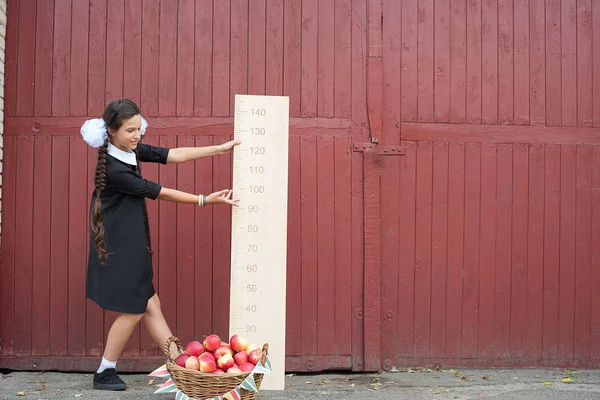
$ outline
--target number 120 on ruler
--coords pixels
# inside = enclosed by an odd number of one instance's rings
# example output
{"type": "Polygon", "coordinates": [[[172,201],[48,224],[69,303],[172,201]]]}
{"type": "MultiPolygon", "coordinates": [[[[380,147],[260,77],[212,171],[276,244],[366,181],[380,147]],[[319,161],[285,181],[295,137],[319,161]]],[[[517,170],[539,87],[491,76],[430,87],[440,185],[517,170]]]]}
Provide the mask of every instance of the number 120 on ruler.
{"type": "Polygon", "coordinates": [[[234,138],[242,143],[234,148],[233,192],[234,198],[239,199],[238,207],[233,207],[232,222],[230,322],[230,336],[237,333],[247,338],[249,342],[261,345],[269,343],[269,354],[273,370],[271,374],[264,374],[261,390],[284,390],[285,354],[287,217],[289,112],[289,98],[284,96],[235,95],[234,138]]]}

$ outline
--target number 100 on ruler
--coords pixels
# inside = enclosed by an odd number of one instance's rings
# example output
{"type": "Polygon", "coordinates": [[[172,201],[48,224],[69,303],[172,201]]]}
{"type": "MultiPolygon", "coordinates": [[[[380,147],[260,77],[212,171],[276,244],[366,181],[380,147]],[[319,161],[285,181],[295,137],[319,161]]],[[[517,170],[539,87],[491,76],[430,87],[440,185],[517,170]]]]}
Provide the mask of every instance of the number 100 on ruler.
{"type": "Polygon", "coordinates": [[[280,96],[235,95],[234,137],[242,143],[234,148],[233,196],[239,200],[238,207],[233,207],[232,222],[231,285],[230,312],[230,334],[241,334],[251,343],[261,345],[268,343],[273,372],[264,375],[260,390],[284,390],[285,354],[287,220],[289,115],[289,97],[280,96]]]}

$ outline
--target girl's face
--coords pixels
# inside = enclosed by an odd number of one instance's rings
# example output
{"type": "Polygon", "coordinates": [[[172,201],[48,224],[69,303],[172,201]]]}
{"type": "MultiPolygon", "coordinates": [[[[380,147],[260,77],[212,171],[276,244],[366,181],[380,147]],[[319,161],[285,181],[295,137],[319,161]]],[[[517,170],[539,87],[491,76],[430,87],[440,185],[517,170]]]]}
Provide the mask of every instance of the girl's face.
{"type": "Polygon", "coordinates": [[[111,143],[116,147],[124,151],[135,150],[141,138],[141,115],[136,115],[124,121],[120,128],[115,132],[111,132],[111,143]]]}

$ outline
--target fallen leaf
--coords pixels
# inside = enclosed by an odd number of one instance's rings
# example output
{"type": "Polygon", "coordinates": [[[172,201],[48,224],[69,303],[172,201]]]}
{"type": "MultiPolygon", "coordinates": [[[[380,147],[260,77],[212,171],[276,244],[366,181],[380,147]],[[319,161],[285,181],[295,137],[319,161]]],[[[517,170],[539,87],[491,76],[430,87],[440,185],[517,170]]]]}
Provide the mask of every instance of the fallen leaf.
{"type": "Polygon", "coordinates": [[[565,377],[567,378],[563,378],[562,381],[564,383],[571,383],[574,381],[569,377],[565,377]]]}
{"type": "Polygon", "coordinates": [[[483,376],[483,378],[481,379],[485,380],[489,380],[487,376],[483,376]]]}
{"type": "Polygon", "coordinates": [[[76,394],[75,397],[82,397],[83,396],[82,392],[81,394],[76,394]]]}
{"type": "Polygon", "coordinates": [[[544,385],[552,385],[552,382],[551,382],[545,381],[547,382],[543,382],[544,385]]]}
{"type": "Polygon", "coordinates": [[[441,367],[439,366],[435,366],[434,370],[435,368],[435,371],[440,371],[441,369],[441,367]]]}
{"type": "Polygon", "coordinates": [[[349,381],[355,379],[351,377],[346,377],[345,380],[349,381]]]}
{"type": "Polygon", "coordinates": [[[285,376],[292,377],[296,375],[293,373],[289,373],[291,374],[288,374],[285,376]]]}
{"type": "Polygon", "coordinates": [[[16,395],[19,396],[25,396],[25,392],[17,392],[16,395]]]}
{"type": "Polygon", "coordinates": [[[349,385],[351,386],[352,387],[353,387],[357,384],[353,383],[349,385]]]}
{"type": "Polygon", "coordinates": [[[45,385],[42,385],[42,386],[36,389],[36,391],[44,391],[46,389],[45,385]]]}
{"type": "Polygon", "coordinates": [[[148,385],[152,385],[154,380],[155,379],[150,379],[148,383],[148,385]]]}
{"type": "Polygon", "coordinates": [[[55,392],[60,393],[61,391],[61,389],[56,389],[55,392]]]}
{"type": "Polygon", "coordinates": [[[468,376],[463,376],[462,375],[461,380],[468,380],[468,376]]]}

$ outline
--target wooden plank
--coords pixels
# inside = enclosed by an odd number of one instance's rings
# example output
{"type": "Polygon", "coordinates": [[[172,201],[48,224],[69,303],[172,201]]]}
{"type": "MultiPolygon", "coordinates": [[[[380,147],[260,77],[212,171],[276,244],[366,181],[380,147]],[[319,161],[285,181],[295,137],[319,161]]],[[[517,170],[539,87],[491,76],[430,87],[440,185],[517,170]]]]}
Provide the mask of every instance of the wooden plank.
{"type": "Polygon", "coordinates": [[[398,250],[399,254],[397,291],[398,295],[398,302],[396,307],[398,311],[397,334],[398,342],[396,346],[398,350],[396,356],[410,357],[414,355],[414,335],[415,303],[414,299],[415,289],[415,242],[416,220],[416,189],[417,167],[417,142],[405,142],[405,155],[401,158],[400,169],[400,184],[399,203],[398,207],[401,212],[400,220],[398,250]]]}
{"type": "Polygon", "coordinates": [[[69,115],[69,104],[70,102],[69,95],[70,60],[71,38],[71,27],[72,23],[71,16],[71,0],[55,0],[53,61],[52,112],[52,116],[64,116],[69,115]]]}
{"type": "Polygon", "coordinates": [[[248,15],[248,92],[250,94],[265,95],[266,83],[266,0],[254,0],[249,8],[248,15]]]}
{"type": "MultiPolygon", "coordinates": [[[[124,82],[123,78],[125,57],[124,38],[125,22],[125,15],[124,2],[120,0],[108,0],[107,5],[106,55],[106,103],[123,98],[123,90],[124,82]]],[[[171,25],[167,24],[161,24],[161,32],[168,30],[171,25]]],[[[160,48],[170,48],[169,44],[165,41],[160,48]]],[[[168,60],[172,66],[175,55],[168,60]]],[[[162,68],[168,69],[168,66],[161,65],[162,68]]],[[[169,86],[172,84],[173,80],[169,80],[169,86]]],[[[168,93],[175,93],[172,89],[168,93]]]]}
{"type": "Polygon", "coordinates": [[[177,28],[178,12],[177,8],[178,2],[170,2],[160,1],[160,15],[159,56],[159,73],[158,77],[159,81],[158,116],[173,116],[177,115],[177,91],[173,89],[174,83],[176,86],[177,78],[177,44],[177,28]]]}
{"type": "Polygon", "coordinates": [[[497,57],[498,103],[497,122],[501,124],[512,124],[514,121],[515,105],[514,107],[515,71],[514,44],[515,40],[514,33],[515,28],[514,19],[516,16],[513,0],[500,0],[497,5],[497,57]]]}
{"type": "Polygon", "coordinates": [[[592,276],[591,251],[592,238],[592,148],[588,146],[579,146],[576,153],[576,226],[575,239],[576,245],[575,252],[575,293],[574,316],[574,359],[590,359],[591,341],[591,296],[592,288],[591,284],[592,276]]]}
{"type": "Polygon", "coordinates": [[[511,310],[513,306],[511,300],[512,288],[511,284],[512,256],[512,223],[513,201],[513,144],[499,144],[497,150],[497,183],[496,194],[497,198],[496,251],[496,256],[494,315],[494,354],[496,358],[510,358],[511,310]]]}
{"type": "Polygon", "coordinates": [[[335,155],[334,138],[320,137],[317,141],[317,175],[316,179],[317,191],[316,203],[317,209],[317,230],[312,233],[317,235],[317,296],[318,302],[317,325],[318,334],[317,339],[317,354],[335,354],[335,326],[331,326],[335,319],[335,219],[335,211],[334,207],[335,197],[334,189],[335,185],[334,175],[335,169],[334,159],[335,155]]]}
{"type": "MultiPolygon", "coordinates": [[[[381,291],[381,313],[382,317],[381,328],[381,338],[383,365],[383,370],[389,370],[395,366],[395,357],[398,353],[400,343],[398,339],[399,319],[402,315],[402,308],[398,308],[399,287],[401,274],[400,267],[400,252],[398,248],[400,241],[400,223],[402,210],[398,203],[400,196],[400,157],[384,157],[381,161],[381,233],[381,275],[380,279],[381,291]]],[[[386,13],[385,3],[382,11],[386,13]]]]}
{"type": "Polygon", "coordinates": [[[301,35],[302,27],[302,7],[301,0],[289,0],[284,2],[284,41],[283,84],[283,94],[289,97],[289,114],[291,118],[300,117],[301,82],[302,68],[301,56],[302,50],[302,39],[301,35]]]}
{"type": "Polygon", "coordinates": [[[433,146],[433,175],[432,214],[431,283],[431,357],[444,357],[446,353],[446,338],[447,326],[446,322],[447,310],[448,243],[449,161],[449,152],[448,143],[436,142],[433,146]]]}
{"type": "MultiPolygon", "coordinates": [[[[352,311],[352,371],[362,371],[364,366],[364,302],[363,298],[364,288],[364,217],[363,209],[364,205],[363,162],[362,155],[358,153],[352,153],[352,219],[351,217],[352,224],[351,271],[352,293],[351,299],[352,311]]],[[[355,38],[353,28],[353,47],[355,38]]],[[[353,108],[353,112],[358,111],[353,108]]]]}
{"type": "MultiPolygon", "coordinates": [[[[401,28],[401,24],[384,24],[382,35],[382,55],[383,83],[382,95],[383,101],[382,119],[384,136],[382,145],[398,145],[400,141],[401,103],[400,99],[401,81],[401,28]]],[[[393,20],[401,20],[401,3],[397,1],[384,1],[382,12],[389,18],[393,20]]]]}
{"type": "Polygon", "coordinates": [[[6,82],[5,93],[4,97],[5,101],[4,108],[5,117],[15,116],[16,112],[17,90],[17,83],[18,39],[19,1],[12,1],[6,3],[7,19],[10,18],[12,23],[7,24],[6,31],[6,37],[5,41],[6,45],[5,54],[5,71],[4,82],[6,82]]]}
{"type": "MultiPolygon", "coordinates": [[[[175,330],[177,326],[177,298],[179,294],[177,291],[177,262],[178,258],[177,249],[177,226],[176,222],[177,216],[177,204],[164,201],[158,201],[158,240],[156,241],[158,249],[158,287],[156,288],[161,301],[161,308],[166,321],[171,329],[175,330]]],[[[177,180],[177,165],[173,164],[168,164],[159,168],[158,181],[163,187],[170,188],[176,188],[177,180]]],[[[177,137],[171,136],[160,136],[158,144],[160,147],[171,148],[177,148],[177,137]]]]}
{"type": "Polygon", "coordinates": [[[481,93],[482,109],[482,121],[486,124],[494,124],[498,123],[499,94],[499,87],[498,38],[498,3],[490,1],[482,1],[481,6],[481,38],[482,60],[482,89],[481,93]]]}
{"type": "Polygon", "coordinates": [[[318,87],[317,83],[318,77],[318,56],[315,50],[318,46],[318,0],[303,0],[301,8],[302,22],[301,39],[302,37],[301,62],[302,67],[301,74],[301,102],[301,117],[316,117],[318,104],[318,87]]]}
{"type": "MultiPolygon", "coordinates": [[[[514,116],[514,123],[517,125],[529,125],[530,121],[531,102],[530,99],[530,57],[533,58],[531,53],[537,51],[530,48],[530,0],[514,0],[514,67],[514,102],[513,106],[514,116]]],[[[535,45],[535,38],[531,42],[535,45]]],[[[513,68],[513,65],[509,65],[508,68],[513,68]]]]}
{"type": "Polygon", "coordinates": [[[414,301],[415,305],[414,328],[414,351],[415,357],[430,357],[431,321],[431,274],[432,262],[431,257],[432,235],[432,189],[433,145],[429,142],[419,142],[417,148],[416,185],[416,217],[415,252],[415,292],[414,301]]]}
{"type": "MultiPolygon", "coordinates": [[[[90,2],[72,2],[72,9],[71,60],[70,81],[70,92],[69,115],[83,116],[87,115],[88,76],[88,61],[89,27],[90,22],[89,13],[90,2]]],[[[132,58],[135,54],[131,54],[132,58]]]]}
{"type": "MultiPolygon", "coordinates": [[[[90,0],[90,6],[89,13],[94,16],[89,23],[89,51],[88,55],[89,59],[88,72],[88,91],[87,114],[91,116],[101,117],[105,106],[105,78],[106,66],[106,41],[107,3],[103,0],[90,0]]],[[[149,78],[147,86],[152,86],[153,80],[149,78]]],[[[150,60],[144,60],[144,65],[150,65],[150,60]]],[[[154,27],[159,25],[157,23],[154,27]]]]}
{"type": "MultiPolygon", "coordinates": [[[[159,75],[158,67],[159,61],[159,52],[158,54],[160,30],[155,28],[159,25],[160,11],[159,0],[144,0],[142,11],[142,53],[141,76],[142,81],[140,106],[146,116],[158,116],[159,75]]],[[[198,30],[202,29],[202,25],[198,25],[198,30]]]]}
{"type": "Polygon", "coordinates": [[[597,133],[597,129],[591,128],[579,128],[557,127],[501,125],[448,124],[425,124],[401,123],[402,139],[416,141],[454,141],[484,143],[525,143],[570,144],[576,145],[581,144],[588,144],[595,145],[600,144],[600,137],[597,133]]]}
{"type": "MultiPolygon", "coordinates": [[[[334,245],[334,274],[335,318],[334,329],[335,347],[334,354],[341,355],[352,355],[351,345],[352,339],[352,309],[350,300],[352,299],[352,281],[351,276],[348,272],[348,268],[351,264],[351,255],[350,250],[352,246],[351,195],[351,156],[347,150],[349,143],[348,138],[336,137],[334,141],[334,190],[335,201],[334,206],[334,228],[335,232],[334,245]]],[[[289,292],[301,280],[297,279],[287,286],[289,292]]],[[[299,174],[291,178],[289,183],[299,182],[299,174]]],[[[295,207],[298,213],[296,222],[300,220],[299,207],[295,207]]],[[[291,314],[296,316],[296,320],[301,323],[299,314],[291,314]]],[[[294,239],[300,239],[299,234],[294,234],[294,239]]],[[[292,246],[299,250],[299,246],[292,246]]]]}
{"type": "Polygon", "coordinates": [[[447,249],[448,253],[447,270],[446,344],[445,356],[453,358],[461,357],[461,345],[463,302],[463,263],[465,250],[464,246],[465,214],[465,148],[463,143],[449,143],[448,148],[448,239],[447,249]]]}
{"type": "Polygon", "coordinates": [[[418,119],[417,101],[418,89],[417,79],[419,70],[418,55],[418,39],[417,24],[414,23],[417,17],[418,12],[417,7],[417,2],[413,0],[402,0],[402,5],[401,9],[402,15],[402,20],[401,24],[402,30],[402,48],[401,59],[402,63],[401,86],[401,121],[407,121],[416,122],[418,119]]]}
{"type": "Polygon", "coordinates": [[[229,69],[230,61],[230,6],[231,8],[230,0],[225,0],[213,3],[213,20],[220,23],[213,23],[212,42],[212,52],[207,54],[212,55],[212,116],[226,116],[230,115],[229,105],[230,81],[230,73],[229,69]]]}
{"type": "Polygon", "coordinates": [[[127,21],[124,27],[124,47],[127,51],[124,61],[124,72],[123,93],[124,97],[130,99],[141,107],[142,75],[142,68],[141,64],[142,60],[142,18],[139,17],[142,15],[142,0],[128,0],[125,4],[125,21],[127,21]]]}
{"type": "MultiPolygon", "coordinates": [[[[195,338],[202,338],[211,333],[213,316],[213,295],[212,291],[213,269],[213,251],[212,247],[213,241],[213,207],[205,208],[196,208],[194,223],[196,230],[194,241],[195,254],[194,269],[195,273],[194,278],[195,295],[194,300],[195,309],[194,322],[195,338]]],[[[215,163],[213,157],[207,157],[195,161],[195,193],[209,194],[219,189],[213,186],[213,167],[215,163]]],[[[201,147],[213,145],[213,137],[195,137],[195,146],[201,147]]]]}
{"type": "Polygon", "coordinates": [[[15,115],[22,116],[29,116],[33,115],[34,101],[35,71],[35,50],[36,28],[36,0],[21,0],[19,3],[19,19],[17,59],[17,67],[18,71],[16,83],[17,88],[16,109],[15,115]]]}
{"type": "Polygon", "coordinates": [[[470,124],[477,124],[482,122],[482,25],[482,8],[481,0],[467,1],[467,14],[466,18],[467,24],[467,79],[467,115],[466,122],[470,124]]]}
{"type": "MultiPolygon", "coordinates": [[[[213,331],[222,337],[227,337],[229,330],[229,315],[227,311],[230,309],[230,286],[231,258],[231,206],[226,205],[222,205],[214,208],[213,215],[213,245],[212,249],[213,255],[213,279],[212,283],[213,287],[213,331]]],[[[232,186],[231,155],[222,155],[214,160],[213,175],[213,185],[215,191],[231,188],[232,186]]],[[[213,144],[218,145],[231,138],[215,138],[213,144]]]]}
{"type": "Polygon", "coordinates": [[[529,71],[530,121],[531,125],[546,125],[546,28],[545,24],[546,18],[546,4],[545,0],[530,0],[529,10],[530,14],[529,21],[530,25],[529,34],[530,40],[529,49],[530,67],[529,71]]]}
{"type": "Polygon", "coordinates": [[[560,214],[561,206],[560,202],[561,190],[561,165],[560,146],[551,145],[546,147],[545,152],[544,222],[544,242],[543,275],[544,279],[543,286],[543,350],[542,357],[546,359],[557,359],[559,343],[559,300],[560,242],[561,228],[560,214]]]}
{"type": "Polygon", "coordinates": [[[34,108],[33,115],[40,116],[50,116],[52,103],[52,70],[53,48],[53,30],[54,4],[50,2],[44,2],[42,1],[37,3],[36,24],[35,53],[35,74],[34,97],[34,108]]]}
{"type": "Polygon", "coordinates": [[[335,26],[334,41],[335,51],[334,62],[335,80],[334,93],[335,117],[343,117],[347,118],[351,117],[351,113],[352,69],[352,45],[351,41],[352,37],[351,33],[352,25],[352,0],[335,0],[335,26]]]}
{"type": "Polygon", "coordinates": [[[231,10],[231,51],[230,66],[231,70],[230,77],[230,109],[235,110],[235,94],[248,94],[248,71],[249,67],[248,60],[248,54],[249,50],[248,41],[248,26],[249,20],[248,15],[249,9],[248,0],[233,0],[231,10]]]}
{"type": "Polygon", "coordinates": [[[327,2],[319,2],[318,9],[318,33],[317,58],[318,62],[317,73],[317,113],[319,117],[333,117],[335,112],[334,107],[335,57],[335,1],[329,1],[327,2]]]}
{"type": "MultiPolygon", "coordinates": [[[[102,355],[104,343],[103,342],[103,311],[96,303],[86,298],[86,355],[97,357],[102,355]]],[[[92,147],[88,147],[87,152],[87,185],[86,210],[90,209],[91,197],[95,187],[94,180],[96,167],[98,159],[98,151],[92,147]]],[[[90,220],[89,211],[86,211],[86,256],[89,254],[90,242],[90,220]]],[[[87,272],[88,257],[83,266],[87,272]]]]}
{"type": "MultiPolygon", "coordinates": [[[[50,258],[51,250],[50,246],[51,214],[50,202],[52,189],[51,182],[51,153],[52,149],[50,137],[37,137],[34,142],[33,157],[34,163],[33,178],[33,186],[35,190],[33,196],[33,233],[32,248],[34,249],[32,261],[32,296],[31,355],[49,355],[50,310],[49,306],[50,286],[50,258]]],[[[4,200],[6,205],[6,196],[4,200]]]]}
{"type": "Polygon", "coordinates": [[[577,78],[577,126],[593,126],[593,121],[593,50],[592,46],[593,42],[592,29],[593,25],[592,12],[592,0],[579,0],[576,5],[577,11],[576,19],[577,27],[576,35],[577,47],[576,52],[577,78]]]}
{"type": "MultiPolygon", "coordinates": [[[[540,294],[537,283],[542,281],[536,277],[531,277],[534,283],[529,284],[528,268],[537,268],[528,261],[528,236],[529,226],[528,221],[529,211],[542,220],[541,207],[537,211],[529,210],[530,200],[529,196],[530,186],[529,154],[530,144],[518,144],[513,146],[513,156],[511,162],[511,167],[513,174],[512,181],[511,244],[512,249],[510,264],[511,277],[510,310],[510,358],[525,358],[528,345],[527,341],[528,337],[527,327],[528,319],[528,289],[533,294],[540,294]]],[[[532,193],[532,201],[539,202],[541,197],[534,197],[536,193],[532,193]]],[[[543,238],[543,233],[539,231],[539,238],[543,238]]],[[[539,265],[544,265],[542,260],[539,265]]],[[[533,316],[534,320],[538,318],[533,316]]]]}
{"type": "Polygon", "coordinates": [[[466,18],[467,6],[466,1],[451,1],[450,32],[450,123],[464,123],[466,119],[466,106],[467,84],[466,80],[467,74],[467,31],[466,18]]]}
{"type": "Polygon", "coordinates": [[[561,0],[561,49],[562,97],[562,126],[577,126],[577,110],[578,88],[577,84],[578,80],[577,53],[578,48],[577,31],[577,0],[561,0]]]}
{"type": "Polygon", "coordinates": [[[207,116],[212,115],[212,92],[213,72],[212,74],[213,62],[212,58],[213,52],[213,4],[212,0],[197,0],[195,14],[195,74],[194,85],[195,89],[194,96],[194,115],[199,116],[207,116]]]}
{"type": "MultiPolygon", "coordinates": [[[[286,283],[287,290],[286,305],[286,355],[297,356],[302,355],[302,311],[303,307],[302,300],[302,278],[301,261],[302,257],[301,244],[301,194],[301,167],[302,163],[300,153],[300,137],[294,136],[289,138],[288,180],[289,184],[288,195],[288,224],[287,233],[288,237],[286,283]]],[[[350,304],[349,296],[344,299],[350,304]]]]}
{"type": "Polygon", "coordinates": [[[177,17],[177,61],[176,84],[177,88],[176,107],[176,115],[181,116],[192,116],[194,108],[194,62],[195,40],[194,22],[195,20],[195,4],[193,0],[182,0],[178,2],[177,17]]]}
{"type": "Polygon", "coordinates": [[[15,196],[21,207],[15,210],[18,222],[15,227],[14,286],[15,299],[14,306],[14,355],[29,355],[31,351],[31,325],[33,311],[32,306],[32,290],[33,250],[32,246],[33,234],[33,203],[34,143],[33,138],[20,138],[17,143],[16,150],[17,167],[16,172],[16,187],[15,196]]]}
{"type": "Polygon", "coordinates": [[[434,37],[434,25],[435,19],[434,4],[434,0],[419,0],[417,3],[418,38],[417,43],[418,71],[417,80],[418,84],[417,105],[419,122],[434,122],[434,37]]]}
{"type": "MultiPolygon", "coordinates": [[[[195,324],[191,322],[196,318],[195,303],[196,292],[204,290],[206,284],[195,286],[195,227],[200,225],[195,224],[194,215],[196,206],[188,204],[176,204],[176,220],[177,234],[176,238],[177,268],[176,274],[177,288],[176,304],[177,312],[177,325],[171,328],[176,329],[177,337],[186,344],[193,340],[205,337],[201,334],[195,335],[195,324]]],[[[200,193],[195,190],[195,167],[193,161],[177,165],[176,173],[177,181],[177,189],[189,193],[200,193]]],[[[194,137],[188,136],[178,136],[177,147],[195,147],[194,137]]],[[[193,104],[189,102],[189,111],[192,112],[193,104]]],[[[205,332],[206,336],[210,332],[205,332]]]]}
{"type": "Polygon", "coordinates": [[[478,354],[478,342],[479,338],[478,329],[479,306],[480,242],[481,197],[481,145],[476,143],[466,143],[465,148],[465,210],[470,210],[465,215],[464,238],[464,277],[463,281],[462,346],[462,358],[475,358],[478,354]]]}
{"type": "Polygon", "coordinates": [[[284,52],[284,2],[277,0],[266,0],[266,50],[265,69],[266,89],[265,94],[279,96],[283,95],[283,64],[284,60],[283,56],[284,52]]]}
{"type": "Polygon", "coordinates": [[[560,169],[560,252],[559,259],[560,263],[559,278],[559,323],[558,336],[559,340],[558,357],[563,360],[571,360],[573,356],[575,330],[574,332],[575,286],[575,276],[576,270],[575,266],[576,248],[576,197],[577,193],[576,186],[577,148],[573,146],[561,146],[560,169]]]}
{"type": "Polygon", "coordinates": [[[0,353],[4,356],[14,354],[15,289],[15,265],[16,211],[16,189],[17,183],[16,179],[17,161],[17,137],[5,137],[3,141],[3,166],[2,179],[3,183],[2,212],[2,231],[3,235],[1,243],[2,255],[0,262],[0,315],[3,322],[0,326],[0,353]]]}
{"type": "MultiPolygon", "coordinates": [[[[69,259],[68,246],[68,235],[69,225],[53,219],[51,223],[51,229],[50,236],[51,240],[50,277],[50,308],[52,312],[52,322],[50,326],[50,355],[63,356],[67,355],[67,337],[68,327],[67,323],[68,297],[68,292],[67,288],[68,276],[67,268],[69,259]]],[[[67,216],[69,212],[69,146],[70,142],[68,137],[54,137],[52,141],[52,169],[51,216],[67,216]]]]}
{"type": "MultiPolygon", "coordinates": [[[[366,69],[366,37],[365,33],[366,21],[366,11],[367,9],[366,0],[353,0],[352,9],[352,76],[364,76],[366,69]]],[[[366,106],[366,83],[360,79],[352,79],[352,120],[357,124],[361,124],[367,121],[366,106]]],[[[360,128],[358,126],[352,134],[357,137],[366,137],[366,132],[360,128]]]]}
{"type": "Polygon", "coordinates": [[[314,232],[318,232],[317,225],[317,205],[315,200],[317,193],[316,183],[317,179],[317,143],[315,137],[304,136],[300,137],[300,156],[302,161],[301,165],[300,180],[301,204],[301,216],[302,276],[301,284],[302,290],[302,355],[313,355],[318,353],[318,305],[317,301],[318,273],[317,263],[318,257],[318,239],[314,232]]]}
{"type": "MultiPolygon", "coordinates": [[[[600,68],[593,68],[593,127],[600,127],[600,68]]],[[[600,65],[600,40],[593,40],[593,65],[600,65]]],[[[592,11],[593,15],[592,17],[593,21],[600,21],[600,3],[596,2],[592,2],[592,11]]],[[[600,24],[596,23],[592,23],[593,27],[593,37],[597,38],[600,33],[600,24]]]]}
{"type": "MultiPolygon", "coordinates": [[[[86,249],[89,238],[86,234],[86,226],[85,222],[88,216],[89,204],[86,200],[87,184],[87,144],[77,137],[71,137],[69,147],[69,179],[68,204],[69,208],[68,223],[68,281],[64,283],[68,284],[67,335],[69,355],[85,355],[85,342],[86,338],[85,325],[81,322],[86,320],[86,308],[85,303],[86,293],[86,269],[81,267],[87,264],[88,256],[86,249]]],[[[86,93],[81,93],[73,100],[84,102],[80,97],[86,93]]]]}
{"type": "Polygon", "coordinates": [[[562,44],[561,37],[561,0],[547,0],[545,17],[546,25],[546,30],[545,34],[546,40],[546,56],[545,60],[546,74],[546,125],[551,126],[562,126],[562,76],[561,72],[562,60],[561,48],[562,44]]]}
{"type": "MultiPolygon", "coordinates": [[[[543,353],[543,340],[545,309],[545,264],[544,260],[545,254],[545,207],[546,203],[545,182],[545,146],[532,144],[529,151],[529,181],[528,185],[529,195],[528,205],[527,258],[527,323],[526,356],[532,360],[541,360],[543,353]]],[[[512,238],[517,239],[517,231],[512,238]]],[[[517,166],[515,162],[515,171],[517,166]]]]}
{"type": "Polygon", "coordinates": [[[495,289],[496,254],[497,200],[496,194],[497,186],[497,148],[496,144],[483,143],[481,149],[481,229],[480,243],[479,306],[479,324],[478,357],[483,358],[492,358],[494,354],[494,335],[495,289]]]}
{"type": "Polygon", "coordinates": [[[452,17],[450,0],[437,1],[435,5],[434,39],[435,37],[434,48],[435,63],[434,74],[434,109],[436,122],[450,122],[450,79],[451,75],[450,64],[450,40],[451,36],[450,25],[452,17]]]}
{"type": "MultiPolygon", "coordinates": [[[[591,266],[597,266],[600,262],[600,147],[597,146],[593,148],[592,161],[592,234],[591,247],[592,251],[591,260],[591,266]]],[[[590,351],[591,359],[597,362],[600,358],[600,294],[597,290],[593,290],[591,294],[591,342],[590,351]]],[[[591,282],[592,287],[596,287],[600,282],[600,269],[593,267],[591,273],[591,282]]]]}

